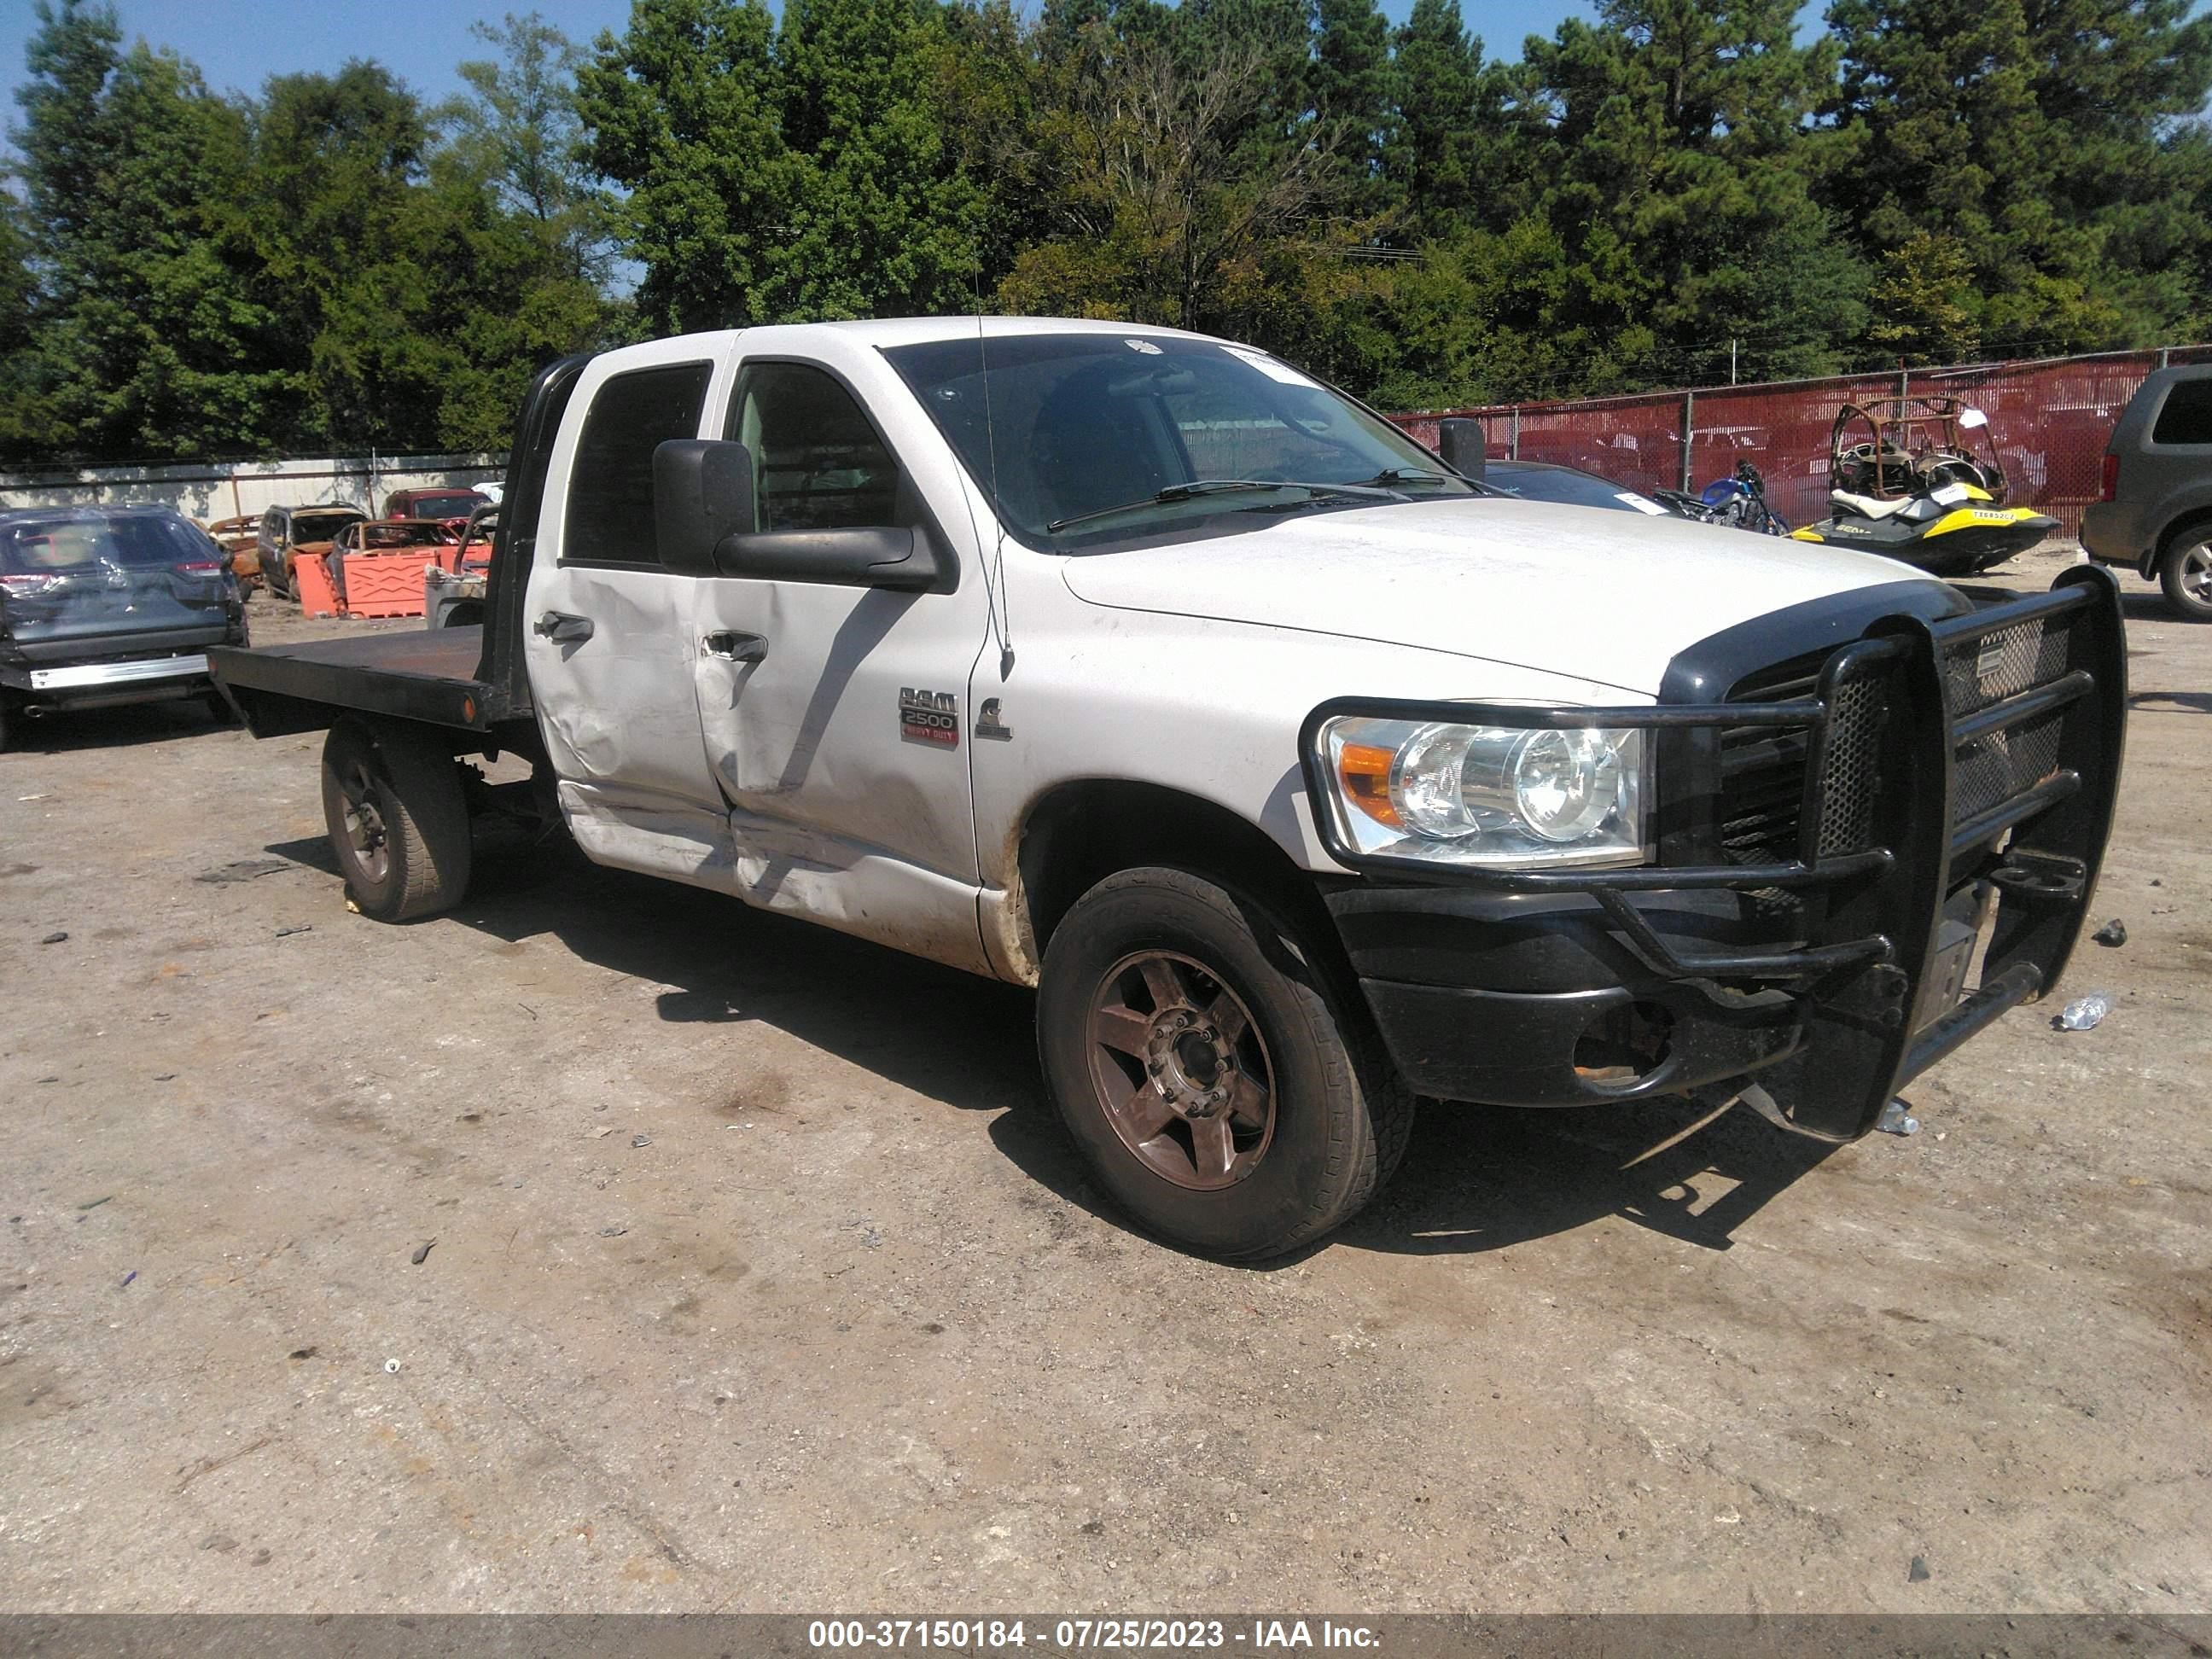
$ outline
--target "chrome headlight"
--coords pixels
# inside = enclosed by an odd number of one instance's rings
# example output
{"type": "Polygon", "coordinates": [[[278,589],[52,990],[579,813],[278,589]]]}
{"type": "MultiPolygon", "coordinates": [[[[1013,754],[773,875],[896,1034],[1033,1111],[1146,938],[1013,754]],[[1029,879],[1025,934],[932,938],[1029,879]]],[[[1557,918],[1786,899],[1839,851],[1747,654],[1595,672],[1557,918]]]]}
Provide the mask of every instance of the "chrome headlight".
{"type": "Polygon", "coordinates": [[[1450,865],[1510,868],[1643,862],[1645,855],[1644,733],[1637,729],[1516,727],[1340,714],[1322,721],[1315,733],[1319,777],[1327,786],[1316,809],[1328,814],[1337,837],[1353,853],[1450,865]]]}

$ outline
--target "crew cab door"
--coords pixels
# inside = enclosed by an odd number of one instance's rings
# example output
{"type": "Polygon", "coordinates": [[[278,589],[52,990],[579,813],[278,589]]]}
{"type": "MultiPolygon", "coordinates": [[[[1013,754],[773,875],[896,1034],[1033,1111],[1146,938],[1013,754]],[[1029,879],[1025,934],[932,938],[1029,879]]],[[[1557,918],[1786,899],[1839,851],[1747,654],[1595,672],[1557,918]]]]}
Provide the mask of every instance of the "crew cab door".
{"type": "Polygon", "coordinates": [[[746,445],[753,462],[756,531],[907,530],[928,539],[944,573],[931,592],[895,592],[827,580],[706,575],[695,585],[696,693],[709,764],[728,802],[740,896],[959,966],[988,972],[976,917],[977,864],[969,769],[967,684],[988,629],[985,591],[955,463],[881,356],[854,340],[773,328],[748,331],[738,339],[735,374],[715,435],[746,445]]]}
{"type": "Polygon", "coordinates": [[[582,372],[549,465],[539,530],[524,598],[523,648],[534,702],[566,818],[579,842],[595,860],[726,890],[730,881],[727,816],[702,743],[692,676],[697,639],[692,616],[697,578],[666,568],[659,556],[653,488],[653,450],[665,439],[699,437],[720,368],[713,348],[680,338],[596,360],[582,372]]]}

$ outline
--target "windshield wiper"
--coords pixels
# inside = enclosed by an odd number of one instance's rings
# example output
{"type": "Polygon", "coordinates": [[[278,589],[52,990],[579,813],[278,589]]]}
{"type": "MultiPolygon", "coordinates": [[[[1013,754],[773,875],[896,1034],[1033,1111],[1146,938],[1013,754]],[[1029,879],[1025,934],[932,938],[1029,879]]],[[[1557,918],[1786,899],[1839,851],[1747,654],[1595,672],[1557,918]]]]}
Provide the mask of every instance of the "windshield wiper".
{"type": "Polygon", "coordinates": [[[1193,480],[1166,487],[1147,497],[1067,517],[1048,522],[1045,529],[1051,534],[1085,522],[1216,494],[1241,491],[1305,490],[1311,497],[1332,494],[1386,496],[1389,492],[1364,485],[1248,479],[1193,480]]]}
{"type": "Polygon", "coordinates": [[[1465,482],[1456,474],[1431,469],[1393,467],[1385,469],[1364,482],[1366,485],[1375,486],[1417,483],[1432,483],[1465,482]]]}

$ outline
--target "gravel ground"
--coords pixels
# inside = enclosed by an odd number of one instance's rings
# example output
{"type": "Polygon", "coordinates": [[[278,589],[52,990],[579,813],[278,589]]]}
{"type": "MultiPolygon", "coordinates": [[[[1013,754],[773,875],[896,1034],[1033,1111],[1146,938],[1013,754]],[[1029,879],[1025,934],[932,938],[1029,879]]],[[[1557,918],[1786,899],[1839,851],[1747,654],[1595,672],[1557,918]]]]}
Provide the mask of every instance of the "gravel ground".
{"type": "MultiPolygon", "coordinates": [[[[9,1134],[0,1200],[0,1607],[13,1610],[1234,1609],[2127,1610],[2156,1616],[2212,1609],[2212,1171],[2201,1091],[2212,1056],[2212,866],[2203,836],[2212,630],[2173,621],[2129,580],[2135,712],[2121,819],[2098,908],[2129,927],[2122,949],[2084,945],[2064,990],[2110,990],[2118,1006],[2094,1032],[2052,1030],[2050,1005],[2016,1012],[1911,1091],[1924,1132],[1826,1152],[1736,1113],[1635,1168],[1621,1165],[1691,1115],[1677,1106],[1550,1114],[1431,1109],[1398,1183],[1348,1232],[1291,1266],[1243,1271],[1190,1260],[1135,1237],[1101,1210],[1042,1097],[1024,994],[683,889],[594,870],[565,850],[492,842],[459,914],[404,927],[348,915],[323,839],[312,737],[256,743],[182,705],[48,722],[0,762],[0,1079],[9,1134]]],[[[319,632],[265,599],[253,605],[263,640],[319,632]]],[[[2015,578],[2039,588],[2063,560],[2042,556],[2015,578]]]]}

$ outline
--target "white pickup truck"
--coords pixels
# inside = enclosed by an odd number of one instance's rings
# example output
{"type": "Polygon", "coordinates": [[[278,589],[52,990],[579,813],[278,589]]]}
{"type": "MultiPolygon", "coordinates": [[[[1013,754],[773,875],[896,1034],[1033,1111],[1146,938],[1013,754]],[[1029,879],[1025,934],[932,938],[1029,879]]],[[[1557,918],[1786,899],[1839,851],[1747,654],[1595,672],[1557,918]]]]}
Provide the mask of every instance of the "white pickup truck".
{"type": "Polygon", "coordinates": [[[217,679],[258,735],[328,728],[323,785],[333,846],[363,911],[399,920],[455,904],[468,881],[474,755],[517,754],[592,860],[709,889],[1036,991],[1043,1077],[1097,1182],[1146,1229],[1190,1250],[1249,1260],[1293,1250],[1354,1214],[1403,1152],[1413,1098],[1558,1108],[1679,1094],[1835,1140],[1865,1133],[1901,1083],[2059,977],[2087,909],[2112,818],[2126,698],[2118,597],[2104,572],[2070,569],[2050,593],[1991,604],[1881,559],[1679,521],[1504,498],[1356,404],[1261,350],[1165,329],[1092,322],[975,318],[765,327],[668,339],[554,364],[521,411],[483,625],[209,656],[217,679]]]}

